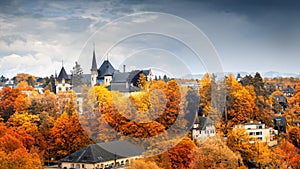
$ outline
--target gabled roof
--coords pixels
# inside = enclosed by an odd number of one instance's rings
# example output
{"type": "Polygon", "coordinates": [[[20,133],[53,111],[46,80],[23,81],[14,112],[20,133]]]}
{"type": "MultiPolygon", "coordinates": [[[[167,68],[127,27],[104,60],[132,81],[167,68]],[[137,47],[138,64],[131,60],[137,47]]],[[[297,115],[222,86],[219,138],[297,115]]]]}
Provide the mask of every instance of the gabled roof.
{"type": "Polygon", "coordinates": [[[64,67],[62,67],[58,77],[57,76],[57,80],[59,80],[59,81],[63,79],[67,80],[71,80],[70,79],[65,70],[64,67]]]}
{"type": "Polygon", "coordinates": [[[131,86],[129,83],[127,87],[126,84],[127,83],[129,82],[125,82],[123,83],[111,83],[111,85],[107,86],[107,89],[111,91],[113,90],[115,91],[124,92],[122,93],[130,92],[128,93],[133,92],[140,91],[140,88],[139,88],[135,86],[131,86]]]}
{"type": "Polygon", "coordinates": [[[125,141],[114,141],[112,142],[103,143],[97,144],[92,144],[85,147],[77,151],[62,159],[61,158],[61,162],[70,162],[91,163],[96,163],[108,161],[127,157],[140,156],[145,150],[125,141]]]}
{"type": "Polygon", "coordinates": [[[211,119],[207,117],[201,117],[203,116],[199,117],[196,117],[195,124],[199,124],[199,129],[201,130],[205,130],[208,125],[213,125],[213,123],[211,119]]]}
{"type": "Polygon", "coordinates": [[[113,77],[111,83],[123,83],[128,82],[128,78],[130,73],[128,72],[120,72],[116,71],[115,73],[114,71],[113,77]]]}
{"type": "Polygon", "coordinates": [[[142,70],[146,77],[147,76],[150,74],[151,70],[150,69],[148,70],[142,70]]]}
{"type": "Polygon", "coordinates": [[[279,103],[282,102],[282,103],[286,103],[287,101],[286,97],[284,95],[280,94],[276,95],[275,96],[275,97],[279,103]]]}
{"type": "Polygon", "coordinates": [[[105,60],[102,64],[98,70],[98,78],[104,78],[104,75],[107,73],[112,74],[116,71],[115,70],[114,68],[108,60],[105,60]]]}

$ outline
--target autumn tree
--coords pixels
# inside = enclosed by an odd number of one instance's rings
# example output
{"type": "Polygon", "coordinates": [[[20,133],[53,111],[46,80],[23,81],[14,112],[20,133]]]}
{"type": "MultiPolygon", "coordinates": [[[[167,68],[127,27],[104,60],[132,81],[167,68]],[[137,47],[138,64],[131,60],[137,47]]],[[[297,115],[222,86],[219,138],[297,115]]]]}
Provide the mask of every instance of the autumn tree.
{"type": "Polygon", "coordinates": [[[36,77],[29,74],[23,73],[19,73],[15,78],[15,82],[13,83],[17,84],[23,81],[27,82],[29,84],[27,85],[34,86],[37,78],[36,77]]]}
{"type": "MultiPolygon", "coordinates": [[[[196,146],[193,141],[189,138],[186,137],[184,138],[178,142],[178,140],[176,139],[170,140],[163,142],[159,143],[158,148],[162,146],[166,148],[166,147],[170,148],[169,150],[165,152],[158,155],[152,156],[146,159],[146,161],[155,162],[159,167],[164,168],[180,168],[182,169],[189,168],[191,164],[192,159],[190,157],[194,151],[196,147],[196,146]],[[175,145],[173,144],[176,143],[175,145]],[[172,146],[174,147],[169,147],[172,146]]],[[[155,149],[151,150],[155,152],[155,149]]],[[[151,154],[155,154],[157,153],[153,153],[151,154]]]]}
{"type": "Polygon", "coordinates": [[[92,143],[90,139],[85,133],[80,124],[78,120],[77,115],[75,112],[70,115],[69,114],[65,112],[55,121],[54,126],[51,130],[50,133],[50,152],[51,156],[55,158],[55,159],[59,159],[88,145],[92,143]]]}
{"type": "Polygon", "coordinates": [[[79,65],[77,61],[76,60],[75,65],[72,70],[71,72],[72,74],[72,84],[74,88],[75,88],[82,85],[82,81],[83,71],[80,65],[80,63],[79,65]]]}
{"type": "Polygon", "coordinates": [[[8,128],[2,123],[0,123],[0,168],[15,169],[42,169],[42,163],[39,156],[36,152],[29,152],[29,150],[24,148],[22,141],[19,139],[22,139],[22,136],[17,133],[13,130],[9,128],[8,128]]]}
{"type": "Polygon", "coordinates": [[[209,138],[202,143],[199,143],[198,147],[193,150],[195,151],[191,154],[190,158],[192,162],[191,163],[190,168],[192,169],[196,169],[217,168],[235,168],[242,167],[243,165],[243,161],[241,157],[230,149],[227,146],[220,136],[216,135],[215,137],[209,138]]]}
{"type": "Polygon", "coordinates": [[[39,131],[38,124],[40,123],[39,119],[37,115],[32,115],[25,112],[23,113],[16,113],[10,117],[6,124],[6,125],[12,129],[21,136],[22,136],[22,142],[26,149],[30,150],[35,147],[39,148],[41,152],[42,151],[46,149],[46,142],[43,136],[39,131]]]}
{"type": "Polygon", "coordinates": [[[27,105],[26,102],[27,102],[25,98],[27,97],[18,89],[13,89],[9,87],[5,87],[7,88],[3,88],[0,92],[0,102],[1,100],[0,109],[0,114],[4,121],[5,123],[9,118],[10,116],[14,114],[16,110],[23,110],[23,107],[21,106],[27,105]],[[23,103],[23,98],[26,101],[24,102],[23,103]]]}
{"type": "Polygon", "coordinates": [[[144,73],[140,73],[139,76],[139,78],[137,82],[139,88],[142,89],[146,89],[147,87],[147,79],[144,73]]]}
{"type": "Polygon", "coordinates": [[[300,151],[299,149],[294,146],[294,145],[287,141],[283,141],[279,146],[274,149],[276,150],[274,150],[279,160],[280,160],[281,166],[287,167],[300,167],[300,154],[299,156],[300,151]]]}
{"type": "Polygon", "coordinates": [[[234,152],[238,152],[241,156],[243,159],[243,160],[247,162],[251,160],[257,155],[257,151],[256,147],[251,144],[250,141],[251,139],[248,132],[245,129],[241,128],[235,128],[237,129],[233,129],[231,132],[230,131],[227,140],[227,146],[234,152]]]}
{"type": "Polygon", "coordinates": [[[255,98],[256,96],[254,90],[252,86],[248,86],[244,87],[238,82],[234,79],[233,75],[229,75],[227,79],[226,78],[227,98],[227,111],[229,123],[228,125],[232,127],[232,125],[245,123],[256,118],[258,109],[255,103],[255,98]]]}
{"type": "Polygon", "coordinates": [[[157,166],[154,162],[151,162],[140,159],[136,160],[133,160],[130,165],[130,166],[126,168],[130,169],[161,169],[161,168],[157,166]]]}
{"type": "Polygon", "coordinates": [[[199,110],[201,115],[203,114],[207,116],[211,107],[211,79],[209,74],[207,72],[203,77],[200,82],[199,94],[201,101],[200,100],[199,110]]]}

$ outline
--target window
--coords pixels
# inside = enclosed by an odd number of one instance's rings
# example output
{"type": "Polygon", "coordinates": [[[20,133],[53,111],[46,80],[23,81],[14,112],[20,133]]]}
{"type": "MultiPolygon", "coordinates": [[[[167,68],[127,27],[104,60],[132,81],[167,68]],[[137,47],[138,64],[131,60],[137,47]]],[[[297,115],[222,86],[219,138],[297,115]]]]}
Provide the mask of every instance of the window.
{"type": "Polygon", "coordinates": [[[85,166],[86,165],[82,164],[82,168],[85,168],[85,166]]]}
{"type": "Polygon", "coordinates": [[[252,132],[250,132],[249,135],[253,136],[255,134],[252,132]]]}
{"type": "Polygon", "coordinates": [[[258,139],[262,140],[262,137],[258,137],[258,139]]]}
{"type": "Polygon", "coordinates": [[[262,125],[259,125],[258,128],[261,129],[262,129],[262,125]]]}

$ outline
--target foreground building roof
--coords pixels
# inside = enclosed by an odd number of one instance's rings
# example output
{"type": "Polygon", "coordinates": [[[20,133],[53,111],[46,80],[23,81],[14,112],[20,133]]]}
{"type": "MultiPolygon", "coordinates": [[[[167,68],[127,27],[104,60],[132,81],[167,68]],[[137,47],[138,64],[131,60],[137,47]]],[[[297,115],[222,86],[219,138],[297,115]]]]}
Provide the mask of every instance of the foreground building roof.
{"type": "Polygon", "coordinates": [[[103,143],[97,144],[92,144],[85,147],[73,153],[62,159],[61,158],[61,162],[86,163],[97,163],[114,160],[122,158],[138,156],[140,156],[145,150],[136,146],[135,145],[125,141],[114,141],[112,142],[103,143]]]}

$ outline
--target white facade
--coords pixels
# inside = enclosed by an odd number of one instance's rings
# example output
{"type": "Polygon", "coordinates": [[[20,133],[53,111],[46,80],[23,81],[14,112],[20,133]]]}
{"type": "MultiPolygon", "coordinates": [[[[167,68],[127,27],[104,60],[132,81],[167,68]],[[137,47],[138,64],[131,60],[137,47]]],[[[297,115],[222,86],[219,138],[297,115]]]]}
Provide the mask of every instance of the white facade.
{"type": "Polygon", "coordinates": [[[72,85],[68,83],[66,83],[65,79],[64,80],[63,78],[61,82],[57,82],[56,87],[56,92],[63,91],[67,91],[72,89],[72,85]]]}
{"type": "Polygon", "coordinates": [[[199,117],[201,118],[196,118],[196,120],[194,124],[193,123],[192,134],[192,139],[195,140],[201,140],[210,137],[215,136],[215,126],[209,118],[205,117],[199,117]]]}
{"type": "MultiPolygon", "coordinates": [[[[272,128],[265,128],[265,124],[260,123],[262,122],[257,123],[253,123],[252,121],[249,123],[248,123],[241,125],[236,125],[235,128],[239,127],[242,128],[246,129],[250,136],[258,139],[262,141],[263,142],[267,142],[269,146],[272,146],[277,145],[277,140],[275,138],[275,130],[272,128]]],[[[254,143],[254,141],[251,141],[251,143],[254,143]]]]}
{"type": "Polygon", "coordinates": [[[98,72],[96,71],[91,71],[91,86],[93,86],[97,84],[97,82],[98,72]]]}
{"type": "Polygon", "coordinates": [[[129,165],[131,160],[134,160],[140,158],[140,156],[134,156],[136,157],[132,157],[124,158],[120,159],[108,161],[93,164],[91,163],[82,163],[66,162],[62,162],[61,164],[61,168],[64,169],[72,169],[70,168],[79,169],[97,169],[112,168],[116,166],[116,167],[120,167],[124,166],[124,167],[129,165]]]}
{"type": "Polygon", "coordinates": [[[105,86],[111,85],[110,84],[110,83],[112,80],[112,76],[110,75],[105,75],[104,78],[104,82],[103,82],[105,86]]]}

